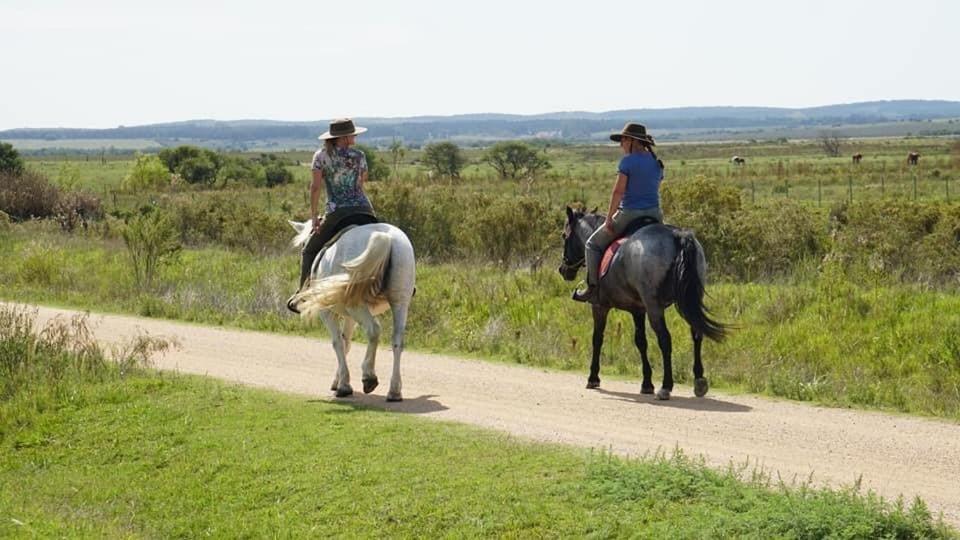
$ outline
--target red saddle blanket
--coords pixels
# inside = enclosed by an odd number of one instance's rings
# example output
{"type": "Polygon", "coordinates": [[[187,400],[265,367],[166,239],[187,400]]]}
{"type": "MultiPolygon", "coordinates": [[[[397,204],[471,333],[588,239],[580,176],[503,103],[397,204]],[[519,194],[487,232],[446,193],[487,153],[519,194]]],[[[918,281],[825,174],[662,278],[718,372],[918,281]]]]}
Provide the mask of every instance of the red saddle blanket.
{"type": "Polygon", "coordinates": [[[613,242],[606,248],[599,267],[599,274],[600,278],[605,276],[616,253],[627,238],[628,237],[620,237],[613,242]]]}

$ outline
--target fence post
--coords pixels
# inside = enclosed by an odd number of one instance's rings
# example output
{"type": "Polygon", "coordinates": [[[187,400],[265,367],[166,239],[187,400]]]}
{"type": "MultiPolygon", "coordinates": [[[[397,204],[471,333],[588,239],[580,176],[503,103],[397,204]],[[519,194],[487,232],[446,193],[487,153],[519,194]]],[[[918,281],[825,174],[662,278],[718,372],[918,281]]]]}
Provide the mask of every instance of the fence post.
{"type": "Polygon", "coordinates": [[[918,200],[917,174],[915,170],[913,172],[913,196],[914,202],[918,200]]]}
{"type": "Polygon", "coordinates": [[[751,204],[755,204],[755,184],[754,179],[751,179],[751,204]]]}
{"type": "Polygon", "coordinates": [[[848,198],[850,203],[854,202],[853,201],[853,179],[852,174],[848,176],[848,198]]]}
{"type": "Polygon", "coordinates": [[[949,175],[945,175],[945,182],[946,200],[949,204],[950,200],[949,179],[949,175]]]}
{"type": "Polygon", "coordinates": [[[822,182],[820,178],[818,176],[817,183],[817,199],[818,207],[822,206],[822,182]]]}

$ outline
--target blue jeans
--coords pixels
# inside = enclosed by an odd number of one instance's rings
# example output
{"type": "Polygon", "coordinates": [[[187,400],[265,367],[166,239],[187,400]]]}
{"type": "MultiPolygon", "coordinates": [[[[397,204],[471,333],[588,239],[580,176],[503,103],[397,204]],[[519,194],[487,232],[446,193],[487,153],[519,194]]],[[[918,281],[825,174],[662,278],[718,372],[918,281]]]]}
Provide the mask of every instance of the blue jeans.
{"type": "Polygon", "coordinates": [[[585,263],[587,270],[587,282],[589,286],[595,286],[598,281],[599,265],[605,250],[615,239],[619,237],[631,222],[638,218],[646,216],[651,217],[663,223],[663,215],[659,206],[642,209],[618,209],[613,216],[613,230],[612,234],[604,225],[597,229],[587,240],[585,248],[585,263]]]}

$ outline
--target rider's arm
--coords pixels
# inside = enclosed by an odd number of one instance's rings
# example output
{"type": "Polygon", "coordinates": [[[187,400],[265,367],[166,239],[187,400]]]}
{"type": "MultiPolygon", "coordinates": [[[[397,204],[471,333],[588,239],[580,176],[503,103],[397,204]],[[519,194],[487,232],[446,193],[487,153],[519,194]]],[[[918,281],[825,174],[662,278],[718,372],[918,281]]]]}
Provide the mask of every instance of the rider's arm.
{"type": "Polygon", "coordinates": [[[612,230],[613,226],[613,216],[619,207],[626,188],[627,178],[623,173],[618,173],[618,177],[612,192],[611,200],[606,219],[605,224],[607,228],[612,230]]]}
{"type": "Polygon", "coordinates": [[[323,171],[315,168],[312,172],[313,178],[310,187],[310,215],[315,229],[318,225],[319,209],[318,211],[320,193],[323,186],[323,171]]]}

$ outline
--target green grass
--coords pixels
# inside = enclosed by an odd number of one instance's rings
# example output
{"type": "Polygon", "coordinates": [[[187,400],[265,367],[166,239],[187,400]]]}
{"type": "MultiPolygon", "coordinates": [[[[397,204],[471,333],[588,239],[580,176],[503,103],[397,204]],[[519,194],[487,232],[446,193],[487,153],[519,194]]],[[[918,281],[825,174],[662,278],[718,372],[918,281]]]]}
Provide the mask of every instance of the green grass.
{"type": "Polygon", "coordinates": [[[717,472],[679,454],[627,460],[600,453],[522,442],[493,432],[401,414],[246,388],[202,378],[129,370],[125,373],[105,362],[97,372],[80,370],[91,360],[69,362],[71,353],[35,334],[0,330],[0,365],[7,374],[26,372],[0,407],[0,536],[133,537],[553,537],[669,537],[902,538],[956,538],[956,533],[932,518],[922,502],[885,501],[851,487],[835,491],[771,482],[763,473],[736,467],[717,472]],[[36,344],[28,366],[11,354],[29,342],[36,344]],[[46,364],[66,366],[65,370],[44,369],[46,364]],[[48,392],[50,385],[71,391],[48,392]]]}

